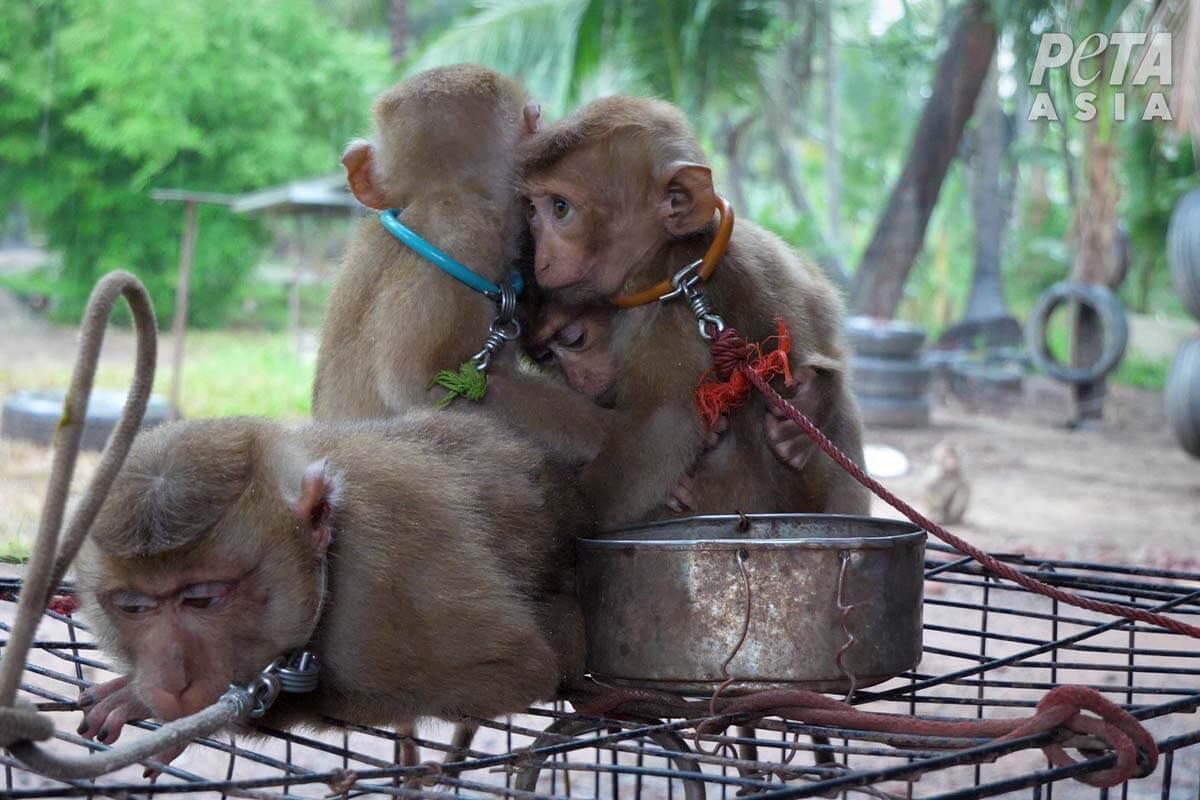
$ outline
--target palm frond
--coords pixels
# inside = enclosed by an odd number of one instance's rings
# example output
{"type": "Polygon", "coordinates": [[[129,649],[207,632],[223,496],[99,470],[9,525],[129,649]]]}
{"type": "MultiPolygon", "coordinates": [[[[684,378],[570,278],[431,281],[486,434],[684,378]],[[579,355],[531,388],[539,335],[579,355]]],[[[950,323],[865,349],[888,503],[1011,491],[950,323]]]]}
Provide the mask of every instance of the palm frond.
{"type": "Polygon", "coordinates": [[[410,74],[436,66],[462,62],[478,63],[520,79],[534,96],[561,113],[573,86],[577,85],[578,43],[582,24],[590,19],[589,12],[597,2],[586,0],[484,0],[476,6],[476,11],[424,45],[419,54],[408,67],[410,74]]]}

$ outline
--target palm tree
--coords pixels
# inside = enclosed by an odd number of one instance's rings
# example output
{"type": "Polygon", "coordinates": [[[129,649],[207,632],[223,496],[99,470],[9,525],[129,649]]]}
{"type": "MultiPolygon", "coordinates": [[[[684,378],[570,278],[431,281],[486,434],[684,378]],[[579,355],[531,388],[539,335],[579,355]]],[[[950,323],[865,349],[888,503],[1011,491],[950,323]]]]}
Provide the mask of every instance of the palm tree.
{"type": "Polygon", "coordinates": [[[769,0],[660,0],[651,3],[634,0],[482,0],[473,13],[430,42],[409,68],[414,71],[453,61],[473,61],[521,78],[536,96],[559,112],[585,98],[616,90],[649,93],[679,104],[696,120],[703,120],[716,104],[753,91],[759,79],[758,59],[770,42],[769,32],[775,19],[775,5],[769,0]]]}

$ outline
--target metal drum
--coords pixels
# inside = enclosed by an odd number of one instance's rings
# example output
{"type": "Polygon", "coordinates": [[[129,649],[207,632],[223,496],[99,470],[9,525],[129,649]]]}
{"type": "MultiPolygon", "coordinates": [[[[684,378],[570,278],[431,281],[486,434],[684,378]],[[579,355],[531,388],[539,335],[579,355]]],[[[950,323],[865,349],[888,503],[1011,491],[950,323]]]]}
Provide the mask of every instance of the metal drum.
{"type": "Polygon", "coordinates": [[[906,522],[855,516],[793,514],[685,517],[613,530],[579,542],[579,592],[586,622],[589,672],[605,683],[706,695],[732,677],[727,693],[768,688],[797,688],[843,692],[875,684],[916,667],[921,655],[925,532],[906,522]]]}

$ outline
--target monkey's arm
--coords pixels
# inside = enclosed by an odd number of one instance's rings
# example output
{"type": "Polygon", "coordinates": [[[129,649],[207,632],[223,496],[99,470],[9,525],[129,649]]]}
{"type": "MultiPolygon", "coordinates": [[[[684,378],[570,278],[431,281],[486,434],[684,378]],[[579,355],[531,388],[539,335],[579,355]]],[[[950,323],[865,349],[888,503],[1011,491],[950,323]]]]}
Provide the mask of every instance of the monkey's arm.
{"type": "Polygon", "coordinates": [[[650,410],[633,416],[627,424],[614,431],[606,446],[583,470],[581,479],[584,490],[597,512],[602,526],[636,522],[665,505],[671,490],[696,463],[702,452],[704,433],[697,414],[690,403],[651,402],[640,406],[650,410]]]}
{"type": "Polygon", "coordinates": [[[489,376],[487,392],[483,402],[485,407],[494,409],[496,414],[527,434],[542,440],[552,450],[582,462],[595,458],[601,452],[611,433],[626,414],[598,406],[585,396],[553,377],[521,371],[514,358],[504,360],[489,376]]]}

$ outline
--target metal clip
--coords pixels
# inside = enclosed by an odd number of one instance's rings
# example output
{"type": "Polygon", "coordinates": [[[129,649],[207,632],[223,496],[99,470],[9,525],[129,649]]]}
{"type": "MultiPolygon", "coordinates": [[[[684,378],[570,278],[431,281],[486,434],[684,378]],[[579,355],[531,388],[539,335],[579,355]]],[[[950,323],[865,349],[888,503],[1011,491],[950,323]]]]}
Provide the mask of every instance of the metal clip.
{"type": "Polygon", "coordinates": [[[519,322],[515,319],[517,306],[517,295],[513,286],[507,282],[501,285],[501,295],[497,301],[498,313],[489,328],[489,334],[481,350],[471,357],[471,361],[477,371],[486,372],[493,356],[500,352],[508,341],[516,340],[522,334],[519,322]]]}
{"type": "Polygon", "coordinates": [[[283,657],[277,658],[268,665],[253,679],[244,686],[231,684],[225,696],[238,703],[242,713],[254,718],[261,718],[284,690],[289,693],[304,693],[314,691],[318,685],[320,666],[316,655],[300,648],[283,657]]]}
{"type": "Polygon", "coordinates": [[[253,702],[253,705],[249,712],[249,716],[256,718],[262,717],[277,698],[282,688],[280,680],[274,673],[276,662],[273,662],[245,687],[253,702]]]}
{"type": "Polygon", "coordinates": [[[711,341],[725,329],[725,323],[700,289],[701,280],[696,271],[703,261],[697,260],[677,272],[671,279],[674,290],[662,296],[659,301],[665,303],[678,297],[686,299],[697,321],[700,336],[707,341],[711,341]]]}
{"type": "Polygon", "coordinates": [[[276,661],[274,673],[279,679],[282,691],[295,694],[312,692],[317,688],[319,680],[320,666],[319,660],[316,655],[306,650],[301,649],[292,652],[286,659],[282,658],[276,661]]]}

